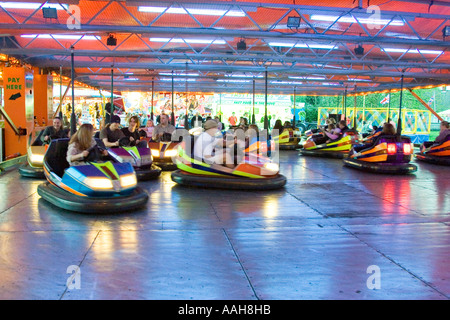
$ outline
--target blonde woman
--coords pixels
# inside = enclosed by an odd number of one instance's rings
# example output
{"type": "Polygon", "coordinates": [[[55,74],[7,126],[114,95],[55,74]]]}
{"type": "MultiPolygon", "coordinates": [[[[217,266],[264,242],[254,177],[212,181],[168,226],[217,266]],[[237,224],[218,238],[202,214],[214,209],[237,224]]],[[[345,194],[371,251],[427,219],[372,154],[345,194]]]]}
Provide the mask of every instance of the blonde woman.
{"type": "MultiPolygon", "coordinates": [[[[82,124],[74,135],[70,138],[67,154],[67,162],[72,166],[79,165],[83,165],[87,164],[86,159],[89,156],[90,150],[96,146],[96,142],[93,137],[94,131],[92,124],[82,124]]],[[[107,156],[107,151],[103,149],[102,154],[107,156]]]]}

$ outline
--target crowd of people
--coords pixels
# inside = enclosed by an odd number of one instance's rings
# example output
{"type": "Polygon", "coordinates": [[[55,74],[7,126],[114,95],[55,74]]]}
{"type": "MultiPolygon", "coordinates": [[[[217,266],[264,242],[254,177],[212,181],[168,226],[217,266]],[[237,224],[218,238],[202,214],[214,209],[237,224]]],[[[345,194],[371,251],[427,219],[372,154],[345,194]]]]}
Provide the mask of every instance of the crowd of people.
{"type": "MultiPolygon", "coordinates": [[[[210,115],[204,119],[197,114],[191,119],[192,127],[197,128],[201,127],[202,131],[196,140],[194,147],[194,158],[213,164],[219,164],[231,167],[235,162],[233,158],[233,152],[228,152],[238,146],[241,151],[257,138],[260,131],[257,124],[249,124],[247,117],[242,117],[238,120],[234,113],[228,119],[228,129],[217,115],[213,119],[210,115]],[[226,138],[232,136],[231,140],[226,138]]],[[[117,115],[110,116],[110,122],[100,130],[99,137],[106,148],[120,147],[123,139],[131,146],[146,146],[148,142],[141,139],[145,137],[151,141],[170,141],[171,135],[177,128],[171,124],[169,115],[161,114],[158,119],[159,123],[155,125],[154,119],[147,119],[145,126],[141,126],[141,119],[135,115],[129,117],[127,126],[121,127],[121,118],[117,115]]],[[[51,139],[70,138],[69,146],[67,154],[67,160],[70,165],[84,164],[91,150],[98,147],[94,138],[95,128],[90,124],[82,124],[71,137],[68,130],[64,128],[62,119],[56,116],[52,122],[52,126],[47,126],[41,136],[42,143],[50,143],[51,139]]],[[[326,119],[326,125],[316,129],[312,137],[313,141],[317,144],[327,143],[338,140],[349,129],[345,120],[336,122],[333,118],[326,119]]],[[[437,144],[442,143],[450,134],[449,123],[442,120],[439,134],[435,141],[429,141],[423,144],[422,150],[426,150],[437,144]]],[[[377,133],[381,136],[386,135],[396,135],[396,130],[392,123],[387,122],[382,126],[373,128],[368,134],[373,135],[377,133]]],[[[278,130],[280,134],[284,129],[292,126],[288,121],[282,124],[281,120],[277,120],[272,130],[278,130]]],[[[366,144],[353,147],[356,152],[368,147],[366,144]]],[[[100,148],[100,154],[106,156],[107,152],[100,148]]]]}

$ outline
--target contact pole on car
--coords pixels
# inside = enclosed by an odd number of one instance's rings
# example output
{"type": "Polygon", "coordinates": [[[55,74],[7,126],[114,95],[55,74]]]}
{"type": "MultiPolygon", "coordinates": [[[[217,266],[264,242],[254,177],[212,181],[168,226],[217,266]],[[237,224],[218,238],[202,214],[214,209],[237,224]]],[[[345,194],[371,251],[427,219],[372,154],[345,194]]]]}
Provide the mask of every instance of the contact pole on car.
{"type": "Polygon", "coordinates": [[[75,94],[74,85],[75,78],[74,65],[74,48],[72,45],[71,50],[71,72],[72,92],[72,108],[70,124],[70,134],[73,135],[76,131],[76,124],[75,105],[75,94]]]}

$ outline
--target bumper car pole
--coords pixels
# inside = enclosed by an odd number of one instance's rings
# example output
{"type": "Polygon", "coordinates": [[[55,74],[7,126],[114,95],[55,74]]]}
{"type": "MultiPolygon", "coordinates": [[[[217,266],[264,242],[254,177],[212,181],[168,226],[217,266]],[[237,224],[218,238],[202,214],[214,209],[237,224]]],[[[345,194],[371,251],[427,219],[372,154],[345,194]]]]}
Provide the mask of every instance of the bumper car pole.
{"type": "Polygon", "coordinates": [[[72,108],[70,124],[70,135],[72,136],[76,131],[76,124],[75,105],[75,101],[74,78],[75,78],[74,71],[74,48],[72,45],[71,50],[71,72],[72,92],[72,108]]]}

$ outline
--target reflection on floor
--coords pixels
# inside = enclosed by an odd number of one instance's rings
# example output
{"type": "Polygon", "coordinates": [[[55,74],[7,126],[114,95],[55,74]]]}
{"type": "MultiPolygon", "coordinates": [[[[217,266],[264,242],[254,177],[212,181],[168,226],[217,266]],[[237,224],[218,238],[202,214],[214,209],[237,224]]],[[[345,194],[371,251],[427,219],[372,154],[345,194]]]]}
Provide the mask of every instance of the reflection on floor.
{"type": "Polygon", "coordinates": [[[151,194],[147,207],[141,210],[117,215],[88,215],[61,211],[41,199],[35,191],[41,181],[21,178],[16,170],[0,176],[0,299],[449,299],[450,292],[450,170],[446,167],[420,163],[417,173],[407,176],[391,176],[371,174],[344,167],[341,160],[303,157],[296,151],[282,151],[280,155],[281,172],[289,179],[284,189],[268,192],[206,190],[181,187],[171,181],[169,172],[164,172],[158,180],[140,183],[151,194]]]}

